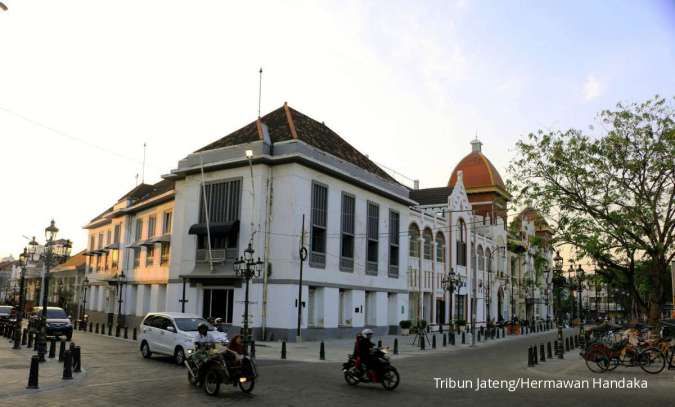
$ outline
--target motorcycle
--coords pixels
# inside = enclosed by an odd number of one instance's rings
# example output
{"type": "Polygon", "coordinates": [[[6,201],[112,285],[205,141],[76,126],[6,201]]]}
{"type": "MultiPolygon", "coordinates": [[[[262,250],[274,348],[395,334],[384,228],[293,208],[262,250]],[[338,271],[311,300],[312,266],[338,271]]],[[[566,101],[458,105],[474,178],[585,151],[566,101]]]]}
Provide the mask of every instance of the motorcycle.
{"type": "Polygon", "coordinates": [[[243,393],[250,393],[254,389],[257,373],[254,361],[247,356],[243,355],[239,361],[235,361],[234,355],[230,354],[228,350],[218,350],[212,347],[205,352],[207,352],[206,360],[200,362],[195,356],[195,351],[188,351],[189,354],[185,361],[188,373],[188,381],[194,386],[199,387],[203,386],[206,393],[211,396],[215,396],[219,393],[221,384],[229,384],[233,386],[238,386],[243,393]]]}
{"type": "Polygon", "coordinates": [[[396,368],[391,365],[388,349],[384,348],[378,348],[373,350],[374,357],[378,358],[380,365],[380,372],[368,367],[364,367],[359,357],[349,354],[347,362],[343,364],[343,371],[345,380],[349,385],[354,386],[360,383],[380,383],[385,389],[390,391],[395,389],[399,385],[400,377],[396,368]]]}

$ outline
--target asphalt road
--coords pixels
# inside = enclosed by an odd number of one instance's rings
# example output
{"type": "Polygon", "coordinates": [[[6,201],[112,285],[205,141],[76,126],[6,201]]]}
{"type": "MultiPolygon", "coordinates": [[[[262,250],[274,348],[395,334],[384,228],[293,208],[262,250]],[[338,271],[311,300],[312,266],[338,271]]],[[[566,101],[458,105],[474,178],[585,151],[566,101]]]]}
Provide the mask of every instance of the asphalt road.
{"type": "Polygon", "coordinates": [[[0,405],[15,406],[168,406],[203,405],[299,406],[411,406],[422,403],[433,405],[479,404],[487,406],[621,406],[675,406],[675,371],[665,372],[657,377],[648,377],[638,369],[624,369],[613,374],[610,378],[617,379],[621,377],[647,379],[648,389],[629,390],[607,389],[549,389],[529,390],[520,388],[513,392],[505,390],[475,390],[477,378],[490,379],[582,379],[599,377],[578,367],[579,362],[572,362],[577,352],[570,352],[564,362],[550,361],[529,370],[526,365],[527,346],[554,339],[554,334],[550,333],[491,343],[459,352],[428,354],[400,359],[393,362],[401,374],[401,384],[394,392],[387,392],[379,385],[359,385],[351,388],[343,380],[340,364],[328,362],[307,363],[276,360],[258,360],[259,380],[252,395],[243,394],[237,388],[223,387],[219,397],[213,398],[187,384],[185,369],[174,365],[166,358],[141,359],[136,344],[99,336],[81,335],[73,339],[82,346],[85,375],[75,383],[64,387],[0,398],[0,405]],[[436,389],[434,377],[471,380],[474,388],[461,390],[436,389]]]}

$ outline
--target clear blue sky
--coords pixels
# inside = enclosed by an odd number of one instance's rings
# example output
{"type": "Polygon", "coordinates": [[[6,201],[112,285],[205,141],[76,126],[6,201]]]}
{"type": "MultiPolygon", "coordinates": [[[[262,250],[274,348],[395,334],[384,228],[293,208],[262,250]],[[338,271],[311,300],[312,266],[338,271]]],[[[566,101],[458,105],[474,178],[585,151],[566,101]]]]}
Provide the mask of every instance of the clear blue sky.
{"type": "Polygon", "coordinates": [[[74,240],[77,249],[85,245],[85,233],[80,227],[134,186],[135,174],[139,173],[143,142],[148,142],[147,182],[155,182],[188,153],[254,120],[257,112],[258,66],[264,66],[262,111],[278,108],[284,101],[329,126],[377,162],[420,180],[423,188],[444,185],[456,163],[470,150],[469,141],[478,133],[487,155],[502,172],[512,157],[514,143],[525,133],[541,128],[587,128],[600,110],[613,107],[618,101],[641,101],[657,94],[675,96],[675,7],[673,1],[437,1],[241,2],[164,0],[97,2],[85,0],[4,0],[10,10],[0,13],[0,171],[3,191],[0,221],[0,257],[17,253],[26,243],[20,235],[39,235],[53,216],[65,236],[74,240]]]}

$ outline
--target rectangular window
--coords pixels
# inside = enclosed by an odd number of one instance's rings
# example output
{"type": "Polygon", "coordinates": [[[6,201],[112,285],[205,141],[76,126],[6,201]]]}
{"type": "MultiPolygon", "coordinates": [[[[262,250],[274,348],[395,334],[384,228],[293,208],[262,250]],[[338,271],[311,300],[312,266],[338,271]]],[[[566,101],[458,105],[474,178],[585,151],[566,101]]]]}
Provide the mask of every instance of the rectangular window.
{"type": "Polygon", "coordinates": [[[98,247],[97,247],[99,250],[102,249],[104,244],[103,243],[104,235],[103,233],[99,233],[98,236],[98,247]]]}
{"type": "Polygon", "coordinates": [[[109,229],[106,233],[106,246],[110,245],[111,243],[111,232],[109,229]]]}
{"type": "Polygon", "coordinates": [[[347,271],[353,271],[354,255],[354,235],[355,213],[355,199],[353,195],[343,193],[342,196],[341,221],[341,247],[340,270],[347,271]]]}
{"type": "Polygon", "coordinates": [[[366,273],[369,274],[377,275],[378,269],[378,257],[379,235],[379,206],[372,202],[367,202],[367,235],[366,256],[367,260],[366,273]]]}
{"type": "Polygon", "coordinates": [[[114,249],[111,252],[111,268],[113,269],[117,269],[118,265],[118,261],[119,251],[120,250],[114,249]]]}
{"type": "Polygon", "coordinates": [[[163,234],[169,234],[171,233],[172,225],[172,211],[168,211],[163,213],[163,234]]]}
{"type": "Polygon", "coordinates": [[[457,251],[457,264],[462,266],[466,266],[467,265],[466,256],[466,243],[461,241],[457,241],[456,243],[457,251]]]}
{"type": "Polygon", "coordinates": [[[120,242],[121,229],[121,225],[120,224],[116,224],[114,227],[114,238],[113,242],[116,244],[119,244],[120,242]]]}
{"type": "Polygon", "coordinates": [[[168,264],[169,261],[170,247],[169,243],[162,243],[161,248],[160,265],[163,265],[168,264]]]}
{"type": "Polygon", "coordinates": [[[95,236],[92,235],[90,238],[90,250],[93,251],[96,249],[95,242],[95,236]]]}
{"type": "Polygon", "coordinates": [[[147,239],[151,238],[155,236],[155,232],[156,216],[153,215],[148,218],[148,228],[147,239]]]}
{"type": "Polygon", "coordinates": [[[400,217],[399,213],[392,210],[389,211],[389,277],[399,277],[399,254],[400,222],[400,217]]]}
{"type": "Polygon", "coordinates": [[[155,254],[154,246],[147,246],[146,249],[146,267],[151,266],[154,264],[154,252],[155,254]]]}
{"type": "Polygon", "coordinates": [[[135,238],[136,243],[142,239],[143,221],[142,219],[137,219],[136,221],[135,238]]]}
{"type": "Polygon", "coordinates": [[[133,251],[133,267],[134,269],[139,267],[140,263],[140,259],[141,249],[140,247],[137,247],[132,249],[133,251]]]}
{"type": "Polygon", "coordinates": [[[445,261],[445,246],[443,240],[437,239],[436,244],[436,261],[442,263],[446,262],[445,261]]]}
{"type": "MultiPolygon", "coordinates": [[[[206,214],[204,204],[204,193],[208,202],[207,208],[210,223],[224,223],[239,220],[239,214],[241,190],[241,180],[237,179],[224,182],[212,183],[204,185],[204,190],[200,192],[200,223],[206,223],[206,214]]],[[[167,220],[167,213],[169,224],[171,218],[170,211],[165,214],[165,223],[167,220]]]]}
{"type": "Polygon", "coordinates": [[[310,266],[321,268],[325,268],[326,252],[326,239],[327,217],[327,209],[328,187],[322,184],[312,182],[311,215],[311,234],[310,239],[311,243],[310,260],[310,266]]]}
{"type": "Polygon", "coordinates": [[[205,289],[203,292],[203,310],[202,314],[204,318],[221,318],[225,324],[232,324],[233,308],[234,303],[233,298],[234,290],[230,289],[205,289]]]}

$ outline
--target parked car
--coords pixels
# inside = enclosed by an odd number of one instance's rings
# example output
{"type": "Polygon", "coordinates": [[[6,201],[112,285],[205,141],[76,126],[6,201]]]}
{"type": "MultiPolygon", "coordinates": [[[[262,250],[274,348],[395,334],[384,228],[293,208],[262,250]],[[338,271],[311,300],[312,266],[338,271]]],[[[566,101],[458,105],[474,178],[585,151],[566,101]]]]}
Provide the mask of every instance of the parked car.
{"type": "MultiPolygon", "coordinates": [[[[139,340],[141,353],[146,358],[150,358],[154,353],[173,357],[176,364],[183,365],[188,351],[195,350],[194,341],[198,334],[197,329],[200,323],[209,323],[203,318],[194,314],[170,312],[154,312],[146,315],[141,324],[139,340]]],[[[223,332],[219,332],[216,328],[209,324],[209,335],[217,342],[227,342],[227,335],[223,332]]]]}
{"type": "Polygon", "coordinates": [[[0,321],[9,321],[11,322],[16,321],[16,309],[14,306],[8,305],[0,305],[0,321]]]}
{"type": "MultiPolygon", "coordinates": [[[[71,319],[61,307],[47,307],[47,312],[46,319],[47,327],[46,332],[47,336],[65,336],[67,340],[71,340],[73,332],[73,327],[71,319]]],[[[42,316],[43,307],[34,307],[31,317],[31,322],[34,327],[36,323],[42,316]]]]}

